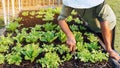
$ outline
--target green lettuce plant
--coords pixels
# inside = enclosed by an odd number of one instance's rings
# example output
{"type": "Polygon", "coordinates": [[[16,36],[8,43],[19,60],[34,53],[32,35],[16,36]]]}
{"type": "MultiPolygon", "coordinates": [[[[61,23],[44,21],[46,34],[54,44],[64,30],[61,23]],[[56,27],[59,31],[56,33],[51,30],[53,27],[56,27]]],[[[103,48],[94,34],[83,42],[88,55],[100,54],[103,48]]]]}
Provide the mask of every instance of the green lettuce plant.
{"type": "Polygon", "coordinates": [[[22,57],[19,55],[13,52],[13,53],[8,54],[5,56],[8,63],[9,64],[11,64],[20,65],[20,64],[22,61],[22,57]]]}
{"type": "Polygon", "coordinates": [[[80,25],[79,26],[79,30],[82,31],[86,30],[86,28],[84,26],[80,25]]]}
{"type": "Polygon", "coordinates": [[[42,52],[42,49],[40,48],[38,44],[36,44],[32,43],[34,44],[29,44],[25,46],[24,47],[22,51],[22,53],[25,57],[23,58],[26,60],[30,60],[32,63],[39,54],[40,53],[42,52]]]}
{"type": "Polygon", "coordinates": [[[10,24],[6,26],[7,31],[12,31],[13,32],[21,25],[16,21],[14,22],[10,22],[10,24]]]}
{"type": "Polygon", "coordinates": [[[78,25],[73,25],[75,24],[71,25],[70,24],[70,29],[73,31],[78,31],[79,30],[78,25]]]}
{"type": "Polygon", "coordinates": [[[77,15],[77,12],[74,10],[72,10],[71,15],[77,15]]]}
{"type": "Polygon", "coordinates": [[[62,44],[60,45],[56,45],[57,47],[56,48],[57,50],[61,55],[65,53],[69,53],[70,51],[68,47],[66,46],[68,45],[62,44]]]}
{"type": "Polygon", "coordinates": [[[58,8],[53,9],[53,13],[56,14],[60,14],[61,8],[57,7],[58,8]]]}
{"type": "Polygon", "coordinates": [[[81,32],[78,32],[74,31],[73,33],[77,42],[83,42],[83,37],[81,32]]]}
{"type": "Polygon", "coordinates": [[[0,36],[0,52],[7,52],[9,48],[9,46],[13,44],[13,39],[11,38],[11,34],[8,34],[7,37],[3,36],[4,35],[0,36]]]}
{"type": "Polygon", "coordinates": [[[37,13],[35,11],[31,11],[30,14],[32,16],[33,16],[37,13]]]}
{"type": "Polygon", "coordinates": [[[4,64],[5,58],[5,56],[4,55],[0,53],[0,64],[4,64]]]}
{"type": "Polygon", "coordinates": [[[24,41],[24,40],[28,34],[27,34],[26,30],[29,30],[27,28],[23,28],[20,33],[18,30],[16,30],[17,36],[16,36],[12,38],[18,42],[20,42],[20,43],[24,41]]]}
{"type": "Polygon", "coordinates": [[[52,52],[56,51],[56,47],[53,47],[56,45],[52,44],[48,44],[50,45],[44,44],[41,46],[43,47],[43,51],[46,52],[52,52]]]}
{"type": "Polygon", "coordinates": [[[90,42],[94,42],[98,41],[98,39],[94,34],[90,33],[85,33],[86,36],[87,34],[87,36],[90,41],[90,42]]]}
{"type": "Polygon", "coordinates": [[[61,29],[60,31],[55,34],[57,35],[59,40],[63,43],[65,42],[67,38],[65,34],[61,29]]]}
{"type": "Polygon", "coordinates": [[[12,52],[16,53],[17,55],[21,55],[21,51],[23,50],[22,44],[18,42],[15,44],[17,45],[12,48],[12,52]]]}
{"type": "Polygon", "coordinates": [[[61,56],[62,60],[61,59],[62,62],[66,61],[70,61],[68,60],[72,59],[73,56],[72,55],[71,53],[70,55],[70,51],[68,47],[66,46],[68,45],[62,44],[61,45],[57,45],[56,50],[57,48],[57,50],[61,56]]]}
{"type": "Polygon", "coordinates": [[[60,66],[61,61],[59,57],[56,53],[56,52],[51,53],[53,52],[49,52],[45,54],[45,56],[37,61],[39,63],[42,65],[42,68],[58,68],[59,64],[60,66]]]}
{"type": "Polygon", "coordinates": [[[45,10],[46,9],[42,8],[40,10],[36,12],[36,14],[41,15],[45,14],[45,10]]]}
{"type": "Polygon", "coordinates": [[[78,18],[74,18],[75,23],[80,24],[81,24],[81,22],[79,18],[77,17],[78,18]]]}
{"type": "Polygon", "coordinates": [[[54,14],[50,12],[46,12],[46,14],[44,16],[43,21],[53,21],[54,17],[54,14]]]}
{"type": "Polygon", "coordinates": [[[34,25],[36,26],[32,28],[35,29],[37,31],[41,31],[42,29],[42,25],[34,25]]]}
{"type": "Polygon", "coordinates": [[[53,22],[47,22],[47,23],[43,25],[43,28],[46,30],[44,31],[49,31],[54,30],[57,25],[52,23],[53,22]]]}
{"type": "Polygon", "coordinates": [[[29,14],[29,12],[27,11],[23,11],[22,14],[24,16],[28,16],[29,14]]]}
{"type": "Polygon", "coordinates": [[[67,22],[71,22],[73,19],[72,15],[71,15],[67,17],[66,20],[67,22]]]}
{"type": "Polygon", "coordinates": [[[25,37],[27,43],[33,42],[31,43],[38,42],[36,41],[40,38],[38,37],[41,37],[41,32],[35,30],[38,30],[38,26],[37,28],[32,28],[30,33],[25,37]]]}
{"type": "Polygon", "coordinates": [[[46,31],[48,32],[44,32],[40,39],[41,41],[50,43],[54,41],[57,37],[58,36],[56,36],[54,31],[46,31]]]}
{"type": "Polygon", "coordinates": [[[22,21],[22,17],[19,17],[15,18],[15,21],[20,22],[22,21]]]}

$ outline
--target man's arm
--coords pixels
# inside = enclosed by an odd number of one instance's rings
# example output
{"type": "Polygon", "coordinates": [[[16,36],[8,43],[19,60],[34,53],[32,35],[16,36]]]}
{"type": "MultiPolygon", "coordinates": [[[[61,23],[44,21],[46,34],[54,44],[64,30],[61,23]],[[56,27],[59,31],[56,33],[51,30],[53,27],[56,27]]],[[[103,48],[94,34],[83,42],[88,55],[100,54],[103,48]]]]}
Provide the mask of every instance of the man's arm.
{"type": "Polygon", "coordinates": [[[74,52],[76,48],[76,41],[73,34],[69,28],[68,25],[65,20],[71,13],[71,12],[73,9],[73,8],[63,5],[62,8],[62,10],[59,16],[58,17],[58,23],[65,34],[66,34],[67,38],[66,43],[68,46],[70,50],[70,51],[74,52]]]}
{"type": "Polygon", "coordinates": [[[64,21],[66,20],[59,20],[58,23],[65,34],[66,34],[67,38],[66,42],[70,50],[70,51],[74,52],[76,48],[76,41],[73,34],[69,28],[66,22],[64,21]]]}
{"type": "Polygon", "coordinates": [[[106,44],[106,49],[110,56],[111,57],[115,58],[117,61],[120,59],[120,56],[113,50],[111,45],[112,39],[112,29],[111,31],[108,25],[108,21],[104,21],[100,23],[101,27],[102,35],[104,40],[105,46],[106,44]]]}

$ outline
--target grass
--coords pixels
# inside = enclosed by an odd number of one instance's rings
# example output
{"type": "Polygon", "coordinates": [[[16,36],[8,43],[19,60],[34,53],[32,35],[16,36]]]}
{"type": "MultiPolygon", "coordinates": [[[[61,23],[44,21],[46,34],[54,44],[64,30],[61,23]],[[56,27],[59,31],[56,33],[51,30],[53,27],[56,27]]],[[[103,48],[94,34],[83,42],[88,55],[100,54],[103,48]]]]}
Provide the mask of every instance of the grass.
{"type": "Polygon", "coordinates": [[[116,32],[115,36],[116,34],[115,39],[115,48],[119,53],[120,51],[120,11],[119,7],[120,9],[119,3],[120,5],[120,0],[107,0],[108,4],[112,7],[113,11],[114,11],[117,18],[116,31],[116,32]]]}
{"type": "Polygon", "coordinates": [[[0,29],[3,25],[4,27],[4,22],[3,17],[0,17],[0,29]]]}

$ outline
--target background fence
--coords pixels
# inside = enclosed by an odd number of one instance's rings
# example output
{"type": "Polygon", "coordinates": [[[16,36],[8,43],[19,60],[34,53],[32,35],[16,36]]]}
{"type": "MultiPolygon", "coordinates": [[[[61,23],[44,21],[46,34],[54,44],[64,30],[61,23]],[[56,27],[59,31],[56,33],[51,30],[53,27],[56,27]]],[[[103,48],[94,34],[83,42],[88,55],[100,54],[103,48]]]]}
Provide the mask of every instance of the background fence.
{"type": "Polygon", "coordinates": [[[0,0],[0,16],[3,17],[4,17],[4,21],[6,25],[9,24],[9,23],[11,19],[12,18],[16,17],[18,13],[22,10],[37,10],[41,8],[45,8],[52,7],[60,6],[62,4],[62,0],[0,0]]]}

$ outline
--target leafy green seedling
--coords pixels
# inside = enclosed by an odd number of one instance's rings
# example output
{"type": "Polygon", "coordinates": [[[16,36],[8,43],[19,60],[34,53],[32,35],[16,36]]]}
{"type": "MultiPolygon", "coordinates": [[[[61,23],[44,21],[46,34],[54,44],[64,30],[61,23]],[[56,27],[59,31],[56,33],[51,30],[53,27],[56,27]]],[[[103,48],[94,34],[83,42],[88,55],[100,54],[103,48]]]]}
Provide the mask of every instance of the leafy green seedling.
{"type": "Polygon", "coordinates": [[[77,42],[83,42],[83,37],[81,32],[78,32],[74,31],[73,33],[77,42]]]}
{"type": "Polygon", "coordinates": [[[58,38],[63,44],[65,42],[67,38],[65,34],[61,29],[57,34],[56,32],[56,36],[58,36],[58,38]]]}
{"type": "Polygon", "coordinates": [[[0,64],[4,64],[5,58],[6,57],[2,54],[0,54],[0,64]]]}
{"type": "Polygon", "coordinates": [[[74,18],[75,23],[80,24],[81,24],[81,22],[79,18],[74,18]]]}
{"type": "Polygon", "coordinates": [[[77,15],[77,12],[74,10],[72,10],[71,15],[77,15]]]}
{"type": "Polygon", "coordinates": [[[54,17],[54,14],[49,12],[45,12],[47,13],[44,15],[43,21],[53,21],[54,17]]]}
{"type": "Polygon", "coordinates": [[[67,17],[66,20],[67,22],[71,22],[73,19],[73,17],[71,15],[67,17]]]}
{"type": "Polygon", "coordinates": [[[23,12],[22,13],[23,16],[28,16],[29,14],[29,12],[27,11],[25,11],[23,12]]]}
{"type": "Polygon", "coordinates": [[[20,22],[22,21],[22,17],[19,17],[15,18],[15,21],[20,22]]]}
{"type": "Polygon", "coordinates": [[[70,29],[73,31],[78,31],[79,30],[78,25],[73,25],[75,24],[71,25],[70,24],[70,29]]]}
{"type": "Polygon", "coordinates": [[[8,25],[6,27],[7,30],[10,31],[14,32],[20,25],[17,21],[13,22],[12,22],[8,25]]]}
{"type": "Polygon", "coordinates": [[[57,40],[57,36],[56,36],[54,31],[46,31],[48,32],[44,32],[44,33],[41,37],[40,39],[41,41],[50,43],[54,41],[56,38],[57,40]]]}
{"type": "Polygon", "coordinates": [[[53,22],[48,22],[42,26],[44,27],[45,31],[49,31],[54,30],[57,25],[52,23],[53,22]]]}
{"type": "Polygon", "coordinates": [[[35,59],[39,54],[40,53],[42,52],[42,49],[40,49],[38,44],[36,44],[32,43],[34,44],[29,44],[25,46],[24,47],[22,53],[24,56],[25,54],[25,60],[30,60],[32,63],[35,59]]]}
{"type": "Polygon", "coordinates": [[[37,61],[39,63],[42,65],[42,68],[58,68],[59,64],[60,66],[61,61],[58,55],[54,52],[52,53],[53,52],[49,52],[44,55],[46,56],[42,58],[37,61]]]}
{"type": "Polygon", "coordinates": [[[22,61],[22,57],[19,55],[13,53],[12,55],[11,53],[6,55],[6,59],[8,63],[9,64],[13,64],[20,65],[20,64],[22,61]]]}
{"type": "Polygon", "coordinates": [[[9,48],[10,45],[13,44],[13,39],[11,38],[11,34],[8,34],[7,37],[3,36],[4,35],[0,36],[0,52],[6,52],[9,48]]]}
{"type": "Polygon", "coordinates": [[[32,16],[33,16],[37,13],[35,11],[31,11],[30,14],[32,16]]]}

